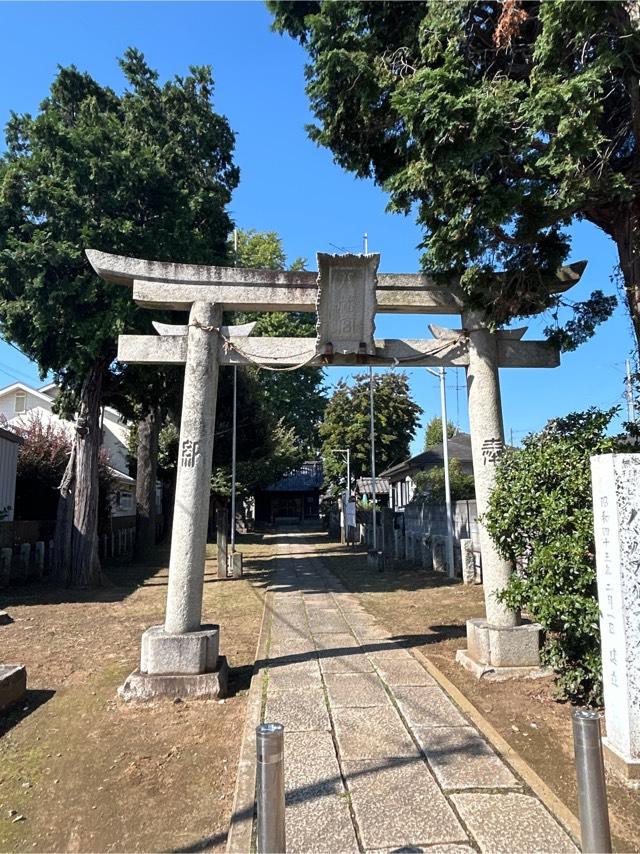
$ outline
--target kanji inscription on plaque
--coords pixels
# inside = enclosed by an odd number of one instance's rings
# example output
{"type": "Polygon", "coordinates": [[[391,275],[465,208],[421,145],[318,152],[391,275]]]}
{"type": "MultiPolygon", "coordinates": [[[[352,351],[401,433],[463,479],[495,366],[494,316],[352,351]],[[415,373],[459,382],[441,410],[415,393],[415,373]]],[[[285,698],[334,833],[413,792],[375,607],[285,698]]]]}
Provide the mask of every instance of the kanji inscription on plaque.
{"type": "Polygon", "coordinates": [[[380,255],[357,256],[353,255],[334,255],[318,253],[319,276],[318,281],[317,318],[318,348],[320,352],[326,344],[332,345],[334,352],[344,354],[375,354],[374,337],[376,301],[376,275],[380,255]]]}

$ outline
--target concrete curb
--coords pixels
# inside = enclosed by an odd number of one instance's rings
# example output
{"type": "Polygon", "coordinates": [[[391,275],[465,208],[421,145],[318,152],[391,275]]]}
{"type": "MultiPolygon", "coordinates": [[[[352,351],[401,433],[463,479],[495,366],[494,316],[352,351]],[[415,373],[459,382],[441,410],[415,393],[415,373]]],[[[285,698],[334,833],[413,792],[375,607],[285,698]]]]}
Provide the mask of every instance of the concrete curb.
{"type": "Polygon", "coordinates": [[[252,844],[256,778],[256,742],[255,730],[261,720],[263,678],[264,671],[260,666],[260,662],[265,662],[269,631],[269,619],[272,613],[273,591],[266,591],[262,621],[256,652],[254,666],[247,700],[246,713],[231,818],[227,837],[226,854],[249,854],[252,844]]]}
{"type": "Polygon", "coordinates": [[[516,771],[547,809],[573,838],[579,848],[580,834],[580,822],[566,805],[562,802],[539,776],[456,686],[418,649],[413,648],[409,650],[470,719],[499,755],[516,771]]]}

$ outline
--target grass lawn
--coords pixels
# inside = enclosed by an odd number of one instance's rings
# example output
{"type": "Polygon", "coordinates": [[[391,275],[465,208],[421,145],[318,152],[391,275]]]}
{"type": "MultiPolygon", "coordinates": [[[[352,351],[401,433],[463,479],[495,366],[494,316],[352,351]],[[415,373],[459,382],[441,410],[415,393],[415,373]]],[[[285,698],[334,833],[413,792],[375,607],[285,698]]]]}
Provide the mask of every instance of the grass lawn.
{"type": "Polygon", "coordinates": [[[165,700],[142,705],[122,703],[116,696],[116,689],[137,665],[141,635],[146,627],[163,622],[168,555],[160,552],[157,567],[121,566],[106,569],[112,586],[96,591],[70,591],[32,584],[3,591],[2,603],[15,621],[0,628],[1,661],[27,665],[29,691],[26,701],[0,718],[0,851],[181,851],[224,848],[233,797],[246,697],[263,612],[263,591],[269,572],[269,551],[257,540],[244,546],[247,574],[242,580],[217,581],[215,559],[206,561],[204,618],[221,625],[221,653],[228,657],[232,670],[229,698],[221,702],[173,702],[165,700]]]}

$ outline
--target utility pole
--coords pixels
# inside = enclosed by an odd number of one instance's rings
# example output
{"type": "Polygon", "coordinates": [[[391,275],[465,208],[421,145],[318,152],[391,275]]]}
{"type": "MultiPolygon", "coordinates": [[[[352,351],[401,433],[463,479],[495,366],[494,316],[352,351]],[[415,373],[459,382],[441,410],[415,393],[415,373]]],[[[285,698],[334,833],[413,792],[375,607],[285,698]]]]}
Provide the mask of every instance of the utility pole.
{"type": "Polygon", "coordinates": [[[236,520],[236,470],[237,418],[237,366],[234,365],[233,380],[233,402],[232,425],[232,474],[231,497],[231,553],[235,554],[236,520]]]}
{"type": "MultiPolygon", "coordinates": [[[[238,366],[234,365],[233,374],[233,402],[232,425],[232,473],[231,496],[231,553],[235,554],[236,520],[236,467],[237,445],[237,368],[238,366]]],[[[234,228],[233,234],[234,256],[234,265],[237,265],[238,235],[237,228],[234,228]]]]}
{"type": "Polygon", "coordinates": [[[377,552],[376,514],[376,478],[375,455],[374,409],[374,386],[373,369],[371,365],[369,369],[370,386],[369,390],[370,404],[370,428],[371,450],[371,472],[372,494],[372,500],[373,544],[373,550],[377,552]]]}
{"type": "Polygon", "coordinates": [[[445,482],[445,495],[447,522],[447,545],[448,571],[449,577],[454,578],[454,553],[453,542],[454,538],[450,482],[448,440],[447,408],[446,399],[446,387],[445,368],[439,368],[441,400],[441,410],[444,466],[445,482]]]}
{"type": "Polygon", "coordinates": [[[445,495],[447,526],[447,560],[449,577],[454,577],[454,538],[450,481],[448,441],[448,430],[446,396],[446,373],[444,367],[437,370],[427,368],[426,370],[434,376],[438,377],[440,385],[441,407],[442,439],[445,482],[445,495]]]}

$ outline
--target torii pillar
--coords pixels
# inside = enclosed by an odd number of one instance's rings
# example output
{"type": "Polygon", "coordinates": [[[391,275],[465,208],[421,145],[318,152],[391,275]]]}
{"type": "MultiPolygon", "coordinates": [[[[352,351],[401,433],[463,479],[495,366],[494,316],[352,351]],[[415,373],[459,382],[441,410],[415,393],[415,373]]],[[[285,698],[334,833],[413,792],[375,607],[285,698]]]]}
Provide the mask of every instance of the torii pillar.
{"type": "Polygon", "coordinates": [[[524,667],[529,674],[532,668],[540,668],[540,641],[542,626],[534,623],[521,624],[520,614],[499,601],[496,595],[506,587],[513,569],[510,562],[502,557],[482,520],[488,510],[490,496],[495,483],[497,465],[504,448],[504,432],[498,368],[498,343],[500,334],[491,331],[483,314],[474,310],[462,313],[463,329],[467,337],[468,354],[467,379],[468,406],[482,564],[482,571],[486,618],[467,620],[467,650],[459,650],[456,657],[459,662],[478,676],[491,675],[495,678],[519,675],[524,667]]]}
{"type": "Polygon", "coordinates": [[[164,625],[151,626],[142,635],[140,668],[130,675],[118,692],[123,699],[149,699],[160,696],[216,698],[226,691],[228,669],[226,658],[219,656],[219,626],[202,624],[203,586],[219,367],[219,334],[222,318],[222,305],[198,301],[192,304],[186,334],[186,353],[178,462],[165,618],[164,625]]]}

